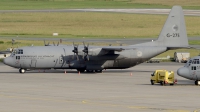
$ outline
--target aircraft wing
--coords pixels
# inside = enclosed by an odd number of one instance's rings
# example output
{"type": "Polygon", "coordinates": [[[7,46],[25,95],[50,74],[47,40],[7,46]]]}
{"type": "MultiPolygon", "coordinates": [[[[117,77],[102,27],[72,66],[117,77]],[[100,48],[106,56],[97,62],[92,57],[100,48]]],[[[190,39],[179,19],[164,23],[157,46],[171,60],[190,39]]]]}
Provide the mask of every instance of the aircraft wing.
{"type": "Polygon", "coordinates": [[[126,49],[122,48],[102,48],[102,50],[113,51],[117,51],[121,52],[121,51],[126,49]]]}
{"type": "Polygon", "coordinates": [[[0,51],[0,54],[6,54],[11,53],[11,51],[0,51]]]}
{"type": "Polygon", "coordinates": [[[103,47],[102,50],[109,51],[116,51],[121,52],[121,51],[130,49],[132,48],[128,48],[120,46],[121,47],[103,47]]]}

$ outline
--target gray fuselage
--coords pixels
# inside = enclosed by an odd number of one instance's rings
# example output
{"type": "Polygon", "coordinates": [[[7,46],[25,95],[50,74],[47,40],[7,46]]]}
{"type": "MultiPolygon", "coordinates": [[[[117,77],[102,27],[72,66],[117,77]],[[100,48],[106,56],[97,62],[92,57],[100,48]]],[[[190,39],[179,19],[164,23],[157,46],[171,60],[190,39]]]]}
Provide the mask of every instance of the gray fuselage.
{"type": "MultiPolygon", "coordinates": [[[[75,48],[73,46],[69,46],[65,45],[63,46],[36,46],[24,47],[16,49],[11,55],[11,56],[5,59],[4,63],[8,65],[16,68],[31,69],[77,69],[93,70],[112,69],[123,69],[131,67],[141,63],[161,53],[166,51],[168,49],[165,47],[142,47],[130,46],[126,46],[124,47],[129,49],[128,50],[116,51],[110,50],[102,50],[101,47],[94,46],[90,47],[88,54],[90,60],[86,60],[84,56],[84,52],[82,52],[83,48],[83,46],[78,47],[78,60],[76,54],[74,57],[74,53],[71,51],[75,48]]],[[[122,47],[124,46],[119,46],[122,47]]]]}

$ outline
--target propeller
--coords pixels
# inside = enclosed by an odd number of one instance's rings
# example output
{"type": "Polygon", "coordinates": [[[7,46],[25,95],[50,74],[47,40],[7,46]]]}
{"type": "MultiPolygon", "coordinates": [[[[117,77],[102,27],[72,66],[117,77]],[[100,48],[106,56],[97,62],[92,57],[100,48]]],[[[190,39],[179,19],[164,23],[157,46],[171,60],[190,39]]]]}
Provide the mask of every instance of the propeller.
{"type": "Polygon", "coordinates": [[[89,44],[88,42],[87,47],[83,41],[84,49],[82,51],[84,52],[83,57],[84,60],[84,57],[87,57],[87,60],[89,60],[88,50],[89,44]]]}
{"type": "Polygon", "coordinates": [[[47,45],[44,39],[44,46],[49,46],[49,41],[47,45]]]}
{"type": "Polygon", "coordinates": [[[74,50],[73,48],[72,52],[74,52],[73,58],[73,60],[76,53],[77,59],[78,60],[79,60],[78,53],[78,45],[75,45],[73,41],[74,50]]]}
{"type": "Polygon", "coordinates": [[[59,46],[59,42],[58,40],[57,46],[59,46]]]}

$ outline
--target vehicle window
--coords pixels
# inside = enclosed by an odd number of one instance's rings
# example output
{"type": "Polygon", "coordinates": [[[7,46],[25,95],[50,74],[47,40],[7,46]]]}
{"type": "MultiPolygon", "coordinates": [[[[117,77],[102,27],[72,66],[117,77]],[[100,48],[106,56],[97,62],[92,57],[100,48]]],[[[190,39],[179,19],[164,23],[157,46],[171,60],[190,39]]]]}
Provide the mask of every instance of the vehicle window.
{"type": "Polygon", "coordinates": [[[196,66],[194,66],[194,70],[196,70],[196,66]]]}

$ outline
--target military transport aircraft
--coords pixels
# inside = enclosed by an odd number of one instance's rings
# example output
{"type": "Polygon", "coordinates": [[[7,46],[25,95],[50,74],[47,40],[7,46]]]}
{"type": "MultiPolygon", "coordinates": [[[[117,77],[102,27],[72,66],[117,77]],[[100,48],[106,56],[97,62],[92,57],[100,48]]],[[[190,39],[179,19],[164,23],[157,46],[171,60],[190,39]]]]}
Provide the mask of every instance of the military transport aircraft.
{"type": "Polygon", "coordinates": [[[75,45],[71,46],[65,45],[59,46],[34,46],[22,47],[15,50],[9,57],[5,58],[3,62],[7,65],[15,68],[19,68],[19,72],[23,74],[26,70],[41,69],[76,69],[81,72],[85,71],[90,72],[94,71],[99,72],[105,69],[123,69],[135,66],[149,59],[170,49],[187,48],[188,46],[188,41],[185,24],[183,11],[181,6],[173,6],[173,7],[169,15],[159,36],[157,40],[140,44],[131,45],[127,46],[89,46],[89,44],[85,45],[84,41],[82,45],[75,45]]]}
{"type": "Polygon", "coordinates": [[[199,82],[200,78],[200,64],[199,66],[200,62],[200,56],[198,56],[191,58],[184,66],[184,67],[179,68],[177,71],[177,73],[178,75],[191,80],[195,80],[195,85],[200,85],[200,80],[199,82]]]}

